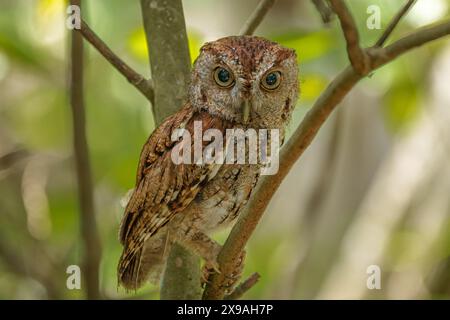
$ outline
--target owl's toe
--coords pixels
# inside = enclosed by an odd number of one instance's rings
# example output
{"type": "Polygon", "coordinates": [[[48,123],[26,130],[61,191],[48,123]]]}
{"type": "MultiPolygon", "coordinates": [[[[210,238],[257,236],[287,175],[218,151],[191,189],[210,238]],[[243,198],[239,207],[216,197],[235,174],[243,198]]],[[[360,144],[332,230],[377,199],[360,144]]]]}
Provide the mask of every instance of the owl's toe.
{"type": "Polygon", "coordinates": [[[204,287],[209,281],[210,276],[214,273],[218,273],[220,274],[221,272],[219,268],[219,265],[217,261],[207,261],[203,267],[202,271],[201,280],[201,286],[204,287]]]}

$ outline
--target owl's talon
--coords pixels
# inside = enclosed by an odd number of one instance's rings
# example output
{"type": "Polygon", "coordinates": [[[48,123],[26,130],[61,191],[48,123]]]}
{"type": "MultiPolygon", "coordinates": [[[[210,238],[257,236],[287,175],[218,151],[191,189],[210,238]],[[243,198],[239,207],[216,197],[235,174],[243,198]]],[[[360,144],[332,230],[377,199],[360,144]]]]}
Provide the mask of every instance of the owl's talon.
{"type": "Polygon", "coordinates": [[[200,283],[202,288],[204,289],[206,285],[210,283],[209,278],[210,274],[205,274],[205,269],[203,269],[201,277],[201,283],[200,283]]]}
{"type": "Polygon", "coordinates": [[[219,264],[217,263],[213,265],[212,268],[214,271],[215,272],[219,274],[221,274],[221,272],[219,268],[219,264]]]}
{"type": "Polygon", "coordinates": [[[217,273],[220,274],[221,272],[219,268],[219,264],[215,261],[209,261],[207,262],[206,262],[202,270],[201,280],[201,284],[202,288],[208,283],[210,282],[209,279],[209,278],[213,273],[217,273]]]}
{"type": "MultiPolygon", "coordinates": [[[[241,278],[244,266],[244,262],[246,254],[244,250],[236,261],[234,268],[232,273],[225,275],[226,280],[223,282],[221,287],[225,290],[226,294],[228,294],[232,292],[235,286],[241,278]]],[[[213,267],[214,264],[210,264],[206,263],[204,267],[202,275],[202,288],[209,282],[209,277],[212,273],[217,272],[213,267]]]]}

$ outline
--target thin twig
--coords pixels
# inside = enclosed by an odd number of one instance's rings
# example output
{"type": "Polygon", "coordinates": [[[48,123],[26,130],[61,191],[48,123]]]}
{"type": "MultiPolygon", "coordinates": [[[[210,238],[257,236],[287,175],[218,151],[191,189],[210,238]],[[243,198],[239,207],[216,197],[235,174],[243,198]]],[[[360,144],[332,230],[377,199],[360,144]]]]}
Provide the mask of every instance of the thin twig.
{"type": "Polygon", "coordinates": [[[366,54],[362,49],[359,44],[359,35],[353,18],[350,12],[345,4],[343,0],[330,0],[331,7],[337,15],[339,19],[341,26],[347,45],[347,51],[349,59],[356,72],[363,75],[367,74],[368,68],[368,58],[366,54]]]}
{"type": "Polygon", "coordinates": [[[0,258],[5,265],[9,270],[17,275],[27,278],[32,278],[41,283],[47,289],[48,298],[53,299],[61,299],[63,296],[57,282],[59,278],[55,277],[55,269],[48,270],[51,272],[49,272],[38,267],[42,264],[34,265],[28,262],[31,261],[24,261],[24,258],[29,256],[27,254],[23,255],[20,254],[15,246],[10,246],[4,239],[0,239],[0,258]]]}
{"type": "Polygon", "coordinates": [[[324,0],[312,0],[313,3],[316,8],[316,10],[320,13],[322,20],[325,24],[327,24],[332,20],[333,16],[333,12],[331,9],[324,0]]]}
{"type": "MultiPolygon", "coordinates": [[[[281,151],[279,172],[275,175],[265,176],[261,181],[231,232],[224,245],[218,257],[221,273],[212,275],[203,295],[203,299],[222,299],[224,295],[223,283],[227,280],[227,276],[233,272],[233,268],[236,264],[235,260],[239,257],[246,244],[256,227],[275,192],[292,167],[311,143],[319,130],[331,113],[347,94],[364,76],[356,72],[353,67],[349,66],[334,79],[320,96],[281,151]]],[[[423,28],[403,38],[384,48],[378,48],[374,50],[368,50],[367,54],[370,58],[370,72],[390,62],[400,55],[408,51],[432,41],[450,34],[450,20],[423,28]]]]}
{"type": "Polygon", "coordinates": [[[135,87],[153,104],[154,96],[153,88],[151,80],[148,80],[134,70],[121,59],[105,44],[101,38],[97,36],[84,20],[81,20],[81,29],[74,29],[81,33],[85,39],[95,47],[99,53],[101,53],[106,60],[108,61],[135,87]]]}
{"type": "Polygon", "coordinates": [[[257,7],[250,17],[248,19],[242,28],[239,33],[241,35],[252,35],[263,19],[269,10],[274,4],[276,0],[261,0],[257,7]]]}
{"type": "Polygon", "coordinates": [[[375,47],[382,47],[385,42],[393,31],[401,19],[414,4],[416,0],[408,0],[408,1],[396,15],[390,22],[389,24],[377,42],[376,41],[375,47]]]}
{"type": "Polygon", "coordinates": [[[375,53],[372,57],[372,69],[375,69],[391,61],[400,55],[412,49],[416,48],[434,40],[441,38],[450,34],[450,19],[442,22],[424,27],[398,40],[384,48],[376,48],[375,53]]]}
{"type": "Polygon", "coordinates": [[[240,298],[250,289],[257,283],[260,277],[261,276],[257,273],[253,273],[252,275],[238,286],[235,289],[232,293],[226,296],[225,296],[224,300],[236,300],[240,298]]]}
{"type": "Polygon", "coordinates": [[[29,154],[28,150],[19,147],[19,148],[13,150],[5,154],[0,155],[0,170],[6,169],[7,168],[17,163],[21,160],[29,156],[29,154]]]}
{"type": "MultiPolygon", "coordinates": [[[[92,178],[88,147],[85,129],[86,125],[85,120],[84,91],[83,87],[84,83],[84,77],[83,40],[80,33],[72,33],[71,41],[70,90],[70,102],[72,111],[74,151],[78,186],[78,192],[80,208],[80,219],[82,240],[84,245],[83,272],[86,280],[87,296],[90,299],[100,299],[99,284],[100,242],[96,223],[94,206],[92,178]]],[[[80,0],[71,0],[71,4],[80,6],[80,0]]]]}

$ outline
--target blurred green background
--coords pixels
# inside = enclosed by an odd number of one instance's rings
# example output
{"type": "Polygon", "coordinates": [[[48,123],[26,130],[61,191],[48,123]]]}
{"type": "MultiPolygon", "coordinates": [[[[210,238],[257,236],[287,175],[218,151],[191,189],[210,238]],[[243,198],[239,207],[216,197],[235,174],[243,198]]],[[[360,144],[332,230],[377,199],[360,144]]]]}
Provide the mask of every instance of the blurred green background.
{"type": "MultiPolygon", "coordinates": [[[[258,299],[367,298],[371,299],[450,298],[450,65],[450,44],[447,38],[408,53],[364,80],[344,101],[278,191],[248,247],[245,275],[258,271],[263,278],[245,297],[258,299]],[[368,290],[366,268],[377,264],[382,271],[381,290],[368,290]]],[[[81,264],[82,245],[80,239],[75,170],[72,152],[72,132],[67,90],[69,33],[65,26],[67,2],[62,0],[1,0],[0,5],[0,299],[85,298],[85,291],[66,289],[66,266],[81,264]]],[[[140,149],[154,127],[150,107],[144,98],[87,43],[85,84],[86,92],[87,132],[94,177],[97,217],[103,250],[101,265],[101,290],[106,298],[158,298],[158,288],[149,285],[133,294],[117,288],[116,267],[121,250],[117,237],[124,195],[133,187],[140,149]]],[[[343,38],[336,20],[325,26],[310,0],[279,0],[255,33],[297,50],[300,63],[301,96],[290,127],[291,133],[329,81],[348,64],[343,38]]],[[[123,59],[142,74],[150,75],[139,1],[97,0],[84,2],[84,16],[94,31],[123,59]]],[[[191,56],[194,60],[202,43],[237,32],[259,1],[185,0],[184,4],[191,56]]],[[[349,5],[357,22],[363,46],[371,46],[404,1],[374,0],[348,0],[349,5]],[[371,30],[366,27],[368,5],[379,5],[382,30],[371,30]]],[[[420,0],[392,35],[393,40],[423,25],[449,18],[450,0],[420,0]]],[[[225,231],[216,238],[225,241],[225,231]]]]}

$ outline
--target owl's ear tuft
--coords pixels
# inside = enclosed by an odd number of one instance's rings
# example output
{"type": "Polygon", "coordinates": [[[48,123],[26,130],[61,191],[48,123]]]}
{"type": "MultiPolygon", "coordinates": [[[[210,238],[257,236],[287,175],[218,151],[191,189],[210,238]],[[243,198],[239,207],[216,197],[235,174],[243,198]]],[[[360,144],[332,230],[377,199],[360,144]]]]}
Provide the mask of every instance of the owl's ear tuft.
{"type": "Polygon", "coordinates": [[[287,53],[287,57],[295,57],[296,59],[297,55],[296,50],[291,48],[286,48],[287,53]]]}
{"type": "Polygon", "coordinates": [[[200,53],[194,61],[194,67],[196,64],[198,60],[199,62],[199,60],[203,53],[205,53],[205,52],[210,50],[212,46],[212,44],[211,42],[207,42],[200,48],[199,53],[200,53]]]}
{"type": "Polygon", "coordinates": [[[283,46],[283,49],[279,51],[276,58],[276,62],[278,63],[283,61],[289,58],[293,58],[297,59],[297,55],[295,50],[290,48],[284,48],[283,46]]]}
{"type": "Polygon", "coordinates": [[[297,54],[295,49],[293,49],[289,48],[290,52],[291,50],[292,56],[297,57],[297,54]]]}
{"type": "Polygon", "coordinates": [[[202,53],[202,52],[210,50],[213,44],[210,42],[206,42],[200,49],[200,53],[202,53]]]}

